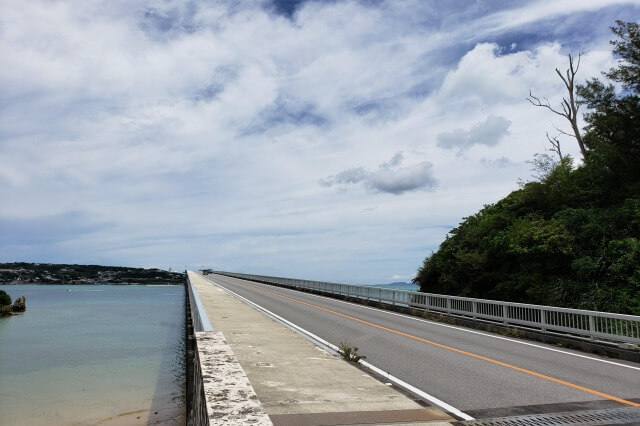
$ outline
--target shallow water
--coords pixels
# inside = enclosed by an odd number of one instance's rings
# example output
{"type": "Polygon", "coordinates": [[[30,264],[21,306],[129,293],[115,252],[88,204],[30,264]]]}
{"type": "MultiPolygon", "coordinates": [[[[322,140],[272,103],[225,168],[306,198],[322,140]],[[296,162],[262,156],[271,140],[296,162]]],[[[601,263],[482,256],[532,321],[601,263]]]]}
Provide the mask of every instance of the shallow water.
{"type": "Polygon", "coordinates": [[[180,286],[124,286],[102,285],[63,286],[55,285],[0,285],[14,299],[22,295],[26,296],[27,311],[20,315],[0,318],[0,425],[60,425],[115,424],[124,416],[129,424],[184,424],[184,288],[180,286]]]}

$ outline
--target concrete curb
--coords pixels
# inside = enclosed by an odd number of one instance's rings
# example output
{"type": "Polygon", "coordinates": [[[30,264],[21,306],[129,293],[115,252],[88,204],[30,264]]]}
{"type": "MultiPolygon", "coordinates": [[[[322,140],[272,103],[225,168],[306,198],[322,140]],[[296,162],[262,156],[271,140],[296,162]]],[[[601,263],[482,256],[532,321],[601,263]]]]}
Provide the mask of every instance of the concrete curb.
{"type": "Polygon", "coordinates": [[[210,424],[241,425],[272,425],[257,396],[245,373],[225,339],[222,332],[196,332],[197,347],[208,417],[210,424]]]}
{"type": "Polygon", "coordinates": [[[253,387],[250,383],[245,372],[221,331],[214,331],[192,280],[199,277],[189,270],[186,281],[187,301],[187,335],[188,342],[187,367],[187,426],[197,426],[214,424],[267,426],[273,424],[262,406],[253,387]]]}

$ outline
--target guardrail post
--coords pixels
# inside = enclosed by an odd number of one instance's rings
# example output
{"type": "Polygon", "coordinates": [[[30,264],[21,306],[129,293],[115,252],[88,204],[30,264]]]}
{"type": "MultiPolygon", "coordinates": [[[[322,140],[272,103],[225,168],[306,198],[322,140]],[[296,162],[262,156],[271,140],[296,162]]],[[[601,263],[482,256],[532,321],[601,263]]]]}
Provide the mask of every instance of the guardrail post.
{"type": "Polygon", "coordinates": [[[505,325],[508,324],[508,310],[509,306],[507,305],[502,305],[503,311],[503,322],[505,325]]]}
{"type": "Polygon", "coordinates": [[[448,296],[446,299],[446,312],[450,314],[451,312],[451,300],[448,296]]]}
{"type": "Polygon", "coordinates": [[[589,336],[590,340],[595,340],[595,320],[593,315],[589,315],[589,336]]]}
{"type": "Polygon", "coordinates": [[[477,303],[476,301],[472,301],[472,310],[473,318],[476,319],[477,315],[477,303]]]}
{"type": "Polygon", "coordinates": [[[396,291],[394,290],[392,290],[392,305],[395,306],[396,302],[396,291]]]}
{"type": "Polygon", "coordinates": [[[546,312],[544,309],[540,309],[540,317],[541,329],[542,331],[546,331],[546,312]]]}

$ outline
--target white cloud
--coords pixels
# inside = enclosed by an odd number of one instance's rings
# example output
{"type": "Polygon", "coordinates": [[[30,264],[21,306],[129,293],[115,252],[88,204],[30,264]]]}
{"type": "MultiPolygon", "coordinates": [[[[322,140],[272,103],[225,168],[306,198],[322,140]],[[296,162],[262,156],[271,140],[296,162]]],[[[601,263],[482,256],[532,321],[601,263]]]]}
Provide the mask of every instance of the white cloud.
{"type": "MultiPolygon", "coordinates": [[[[592,13],[615,3],[619,17],[636,16],[639,8],[618,2],[560,2],[565,6],[544,8],[538,1],[503,9],[482,1],[462,12],[447,4],[424,2],[306,2],[291,18],[274,14],[267,1],[103,1],[63,2],[7,0],[0,21],[2,112],[0,116],[0,224],[52,224],[53,231],[45,241],[0,236],[0,254],[5,259],[169,266],[208,264],[230,269],[323,279],[377,282],[395,271],[413,271],[459,219],[516,188],[518,177],[529,175],[524,161],[540,150],[554,118],[530,106],[524,99],[530,89],[556,103],[562,87],[552,69],[565,63],[563,38],[538,43],[529,33],[519,34],[513,20],[531,11],[526,22],[563,16],[575,10],[577,39],[591,40],[592,13]],[[437,146],[441,138],[463,149],[463,155],[437,146]],[[508,143],[496,143],[510,122],[508,143]]],[[[596,76],[613,63],[605,38],[598,38],[579,47],[586,52],[579,77],[596,76]]],[[[566,139],[563,151],[576,152],[572,140],[566,139]]]]}
{"type": "Polygon", "coordinates": [[[480,158],[480,163],[487,167],[494,168],[498,168],[515,167],[519,164],[510,160],[506,157],[503,156],[495,159],[480,158]]]}
{"type": "Polygon", "coordinates": [[[484,19],[479,20],[478,25],[489,25],[494,24],[494,31],[503,31],[510,28],[515,28],[547,19],[575,14],[581,12],[598,10],[606,6],[620,5],[633,3],[638,4],[638,1],[614,0],[603,1],[601,0],[584,0],[577,2],[570,0],[556,0],[552,2],[545,0],[536,0],[528,3],[519,8],[504,11],[500,11],[488,16],[484,19]]]}
{"type": "Polygon", "coordinates": [[[336,174],[320,180],[320,183],[325,186],[330,187],[337,184],[353,184],[358,183],[368,178],[371,172],[367,172],[363,167],[356,168],[348,169],[336,174]]]}
{"type": "Polygon", "coordinates": [[[437,181],[434,177],[432,172],[433,164],[429,162],[422,162],[412,166],[400,168],[393,170],[387,168],[383,168],[371,174],[366,184],[377,191],[390,193],[398,195],[408,191],[423,190],[433,190],[437,185],[437,181]]]}
{"type": "Polygon", "coordinates": [[[508,129],[511,122],[503,117],[490,115],[485,121],[476,124],[468,130],[460,128],[454,129],[453,131],[442,133],[438,135],[438,146],[447,149],[457,148],[462,151],[476,144],[491,146],[497,145],[508,133],[508,129]]]}
{"type": "Polygon", "coordinates": [[[415,165],[406,167],[399,167],[404,159],[402,152],[398,152],[388,161],[381,164],[376,171],[368,171],[361,167],[348,169],[336,174],[320,179],[320,184],[327,187],[338,185],[364,183],[370,190],[398,195],[411,191],[422,190],[431,190],[437,187],[437,181],[434,177],[432,172],[433,164],[425,161],[415,165]]]}
{"type": "Polygon", "coordinates": [[[404,280],[409,280],[413,278],[413,275],[405,274],[404,275],[398,274],[394,274],[388,279],[397,281],[404,280]]]}
{"type": "Polygon", "coordinates": [[[388,161],[380,164],[380,168],[382,169],[395,167],[400,166],[404,159],[404,155],[402,151],[399,151],[388,161]]]}

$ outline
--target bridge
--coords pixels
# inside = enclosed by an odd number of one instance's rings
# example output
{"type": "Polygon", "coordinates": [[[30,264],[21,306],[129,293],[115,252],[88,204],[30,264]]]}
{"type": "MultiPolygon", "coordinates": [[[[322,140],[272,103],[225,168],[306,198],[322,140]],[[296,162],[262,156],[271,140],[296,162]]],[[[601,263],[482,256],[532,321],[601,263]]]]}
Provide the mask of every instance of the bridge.
{"type": "Polygon", "coordinates": [[[389,290],[371,287],[212,271],[207,276],[189,272],[192,312],[195,330],[220,329],[245,374],[250,388],[262,404],[258,409],[265,424],[503,424],[517,425],[552,424],[640,424],[640,317],[634,316],[389,290]],[[305,344],[322,348],[327,356],[338,352],[340,344],[359,347],[358,353],[367,357],[355,367],[336,375],[337,364],[319,363],[302,355],[303,349],[285,346],[285,338],[266,340],[267,329],[275,324],[289,333],[306,337],[305,344]],[[345,389],[366,376],[375,377],[382,390],[368,381],[336,399],[332,381],[345,389]],[[321,385],[305,384],[307,379],[318,375],[328,380],[321,385]],[[266,380],[269,374],[280,375],[278,380],[266,380]]]}

